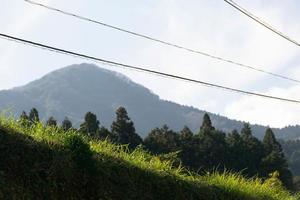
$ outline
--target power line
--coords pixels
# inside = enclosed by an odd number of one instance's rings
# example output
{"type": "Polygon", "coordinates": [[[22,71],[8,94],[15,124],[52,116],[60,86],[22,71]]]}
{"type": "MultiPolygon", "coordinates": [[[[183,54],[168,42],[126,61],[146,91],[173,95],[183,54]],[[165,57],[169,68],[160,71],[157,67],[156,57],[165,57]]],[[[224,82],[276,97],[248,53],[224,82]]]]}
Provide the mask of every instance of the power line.
{"type": "Polygon", "coordinates": [[[136,66],[119,63],[120,62],[111,61],[88,55],[59,48],[39,43],[33,41],[27,40],[9,35],[4,34],[0,32],[0,37],[7,40],[21,43],[26,45],[30,45],[35,47],[40,48],[47,50],[52,51],[63,54],[69,55],[86,59],[94,61],[103,63],[104,64],[110,65],[118,67],[122,67],[128,69],[135,70],[152,74],[165,77],[167,78],[171,78],[184,81],[200,84],[205,86],[217,88],[233,92],[238,93],[249,95],[262,97],[265,98],[278,100],[287,102],[298,103],[300,104],[300,100],[290,99],[268,95],[247,91],[243,90],[229,87],[206,82],[177,75],[166,73],[136,66]]]}
{"type": "Polygon", "coordinates": [[[46,8],[46,9],[54,11],[70,16],[99,25],[103,26],[119,31],[138,37],[153,41],[162,44],[173,47],[190,52],[204,56],[224,62],[228,63],[241,67],[245,69],[249,69],[255,71],[263,73],[279,78],[295,82],[300,83],[300,80],[299,80],[279,74],[264,70],[264,69],[259,68],[244,64],[228,59],[224,58],[201,51],[189,48],[176,44],[158,39],[142,34],[128,30],[115,26],[108,24],[92,19],[85,17],[59,9],[29,0],[23,0],[31,4],[46,8]]]}
{"type": "Polygon", "coordinates": [[[266,22],[261,19],[258,17],[254,15],[239,5],[233,1],[231,0],[223,0],[227,3],[239,11],[252,19],[266,28],[270,30],[276,34],[287,40],[292,43],[300,47],[300,43],[299,43],[295,40],[291,38],[285,34],[277,30],[266,22]]]}

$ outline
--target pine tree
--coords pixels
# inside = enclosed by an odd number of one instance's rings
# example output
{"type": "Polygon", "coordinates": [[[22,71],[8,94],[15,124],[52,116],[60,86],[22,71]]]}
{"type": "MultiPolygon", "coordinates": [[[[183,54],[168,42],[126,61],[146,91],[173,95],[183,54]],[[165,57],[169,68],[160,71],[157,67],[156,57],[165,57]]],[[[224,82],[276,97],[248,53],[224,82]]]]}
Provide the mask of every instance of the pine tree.
{"type": "Polygon", "coordinates": [[[252,131],[250,126],[249,123],[245,123],[244,126],[241,131],[241,136],[243,147],[243,153],[241,154],[243,157],[242,161],[241,166],[244,169],[242,173],[248,176],[248,177],[252,177],[258,175],[258,170],[260,167],[261,161],[263,157],[264,153],[263,145],[262,145],[261,141],[260,141],[252,135],[252,131]]]}
{"type": "Polygon", "coordinates": [[[237,130],[233,130],[231,134],[230,132],[226,137],[226,142],[228,150],[228,156],[225,162],[226,162],[226,168],[227,168],[234,171],[239,172],[248,167],[244,166],[243,165],[243,160],[244,160],[243,156],[241,156],[244,152],[242,139],[240,135],[237,130]]]}
{"type": "Polygon", "coordinates": [[[244,125],[242,129],[241,130],[241,137],[245,140],[249,139],[247,138],[252,138],[252,131],[249,123],[244,123],[244,125]]]}
{"type": "Polygon", "coordinates": [[[57,126],[57,122],[54,118],[52,115],[51,118],[50,116],[46,123],[46,126],[56,127],[57,126]]]}
{"type": "Polygon", "coordinates": [[[85,116],[84,121],[80,126],[80,127],[79,131],[88,135],[94,137],[98,136],[99,131],[99,127],[100,123],[97,119],[97,116],[91,112],[87,112],[85,116]]]}
{"type": "Polygon", "coordinates": [[[215,130],[215,129],[212,125],[212,124],[209,116],[206,112],[203,117],[202,126],[201,124],[200,130],[203,132],[215,130]]]}
{"type": "Polygon", "coordinates": [[[131,120],[128,116],[128,114],[125,108],[123,107],[119,107],[116,111],[116,118],[113,122],[111,126],[111,131],[114,136],[115,134],[116,140],[116,142],[120,144],[129,144],[129,148],[133,148],[142,143],[142,139],[141,138],[135,131],[134,123],[131,120]]]}
{"type": "Polygon", "coordinates": [[[265,134],[264,138],[263,139],[263,143],[265,150],[266,154],[270,154],[273,151],[275,151],[283,153],[282,151],[283,151],[281,146],[279,142],[277,141],[275,136],[271,128],[267,128],[265,134]]]}
{"type": "Polygon", "coordinates": [[[62,122],[61,128],[65,131],[67,131],[71,129],[72,127],[72,122],[67,118],[69,117],[65,117],[65,118],[62,122]]]}
{"type": "Polygon", "coordinates": [[[212,125],[209,115],[206,112],[203,118],[203,122],[200,128],[200,132],[196,135],[195,141],[197,148],[196,146],[195,154],[196,152],[198,158],[195,162],[195,166],[202,169],[202,170],[206,170],[210,171],[215,169],[218,167],[219,171],[224,169],[225,160],[227,152],[225,140],[225,135],[226,134],[221,131],[215,130],[215,129],[212,125]]]}
{"type": "Polygon", "coordinates": [[[281,146],[279,142],[277,141],[273,132],[270,128],[268,128],[263,139],[263,144],[265,153],[261,166],[261,172],[262,176],[266,176],[276,171],[279,173],[279,178],[283,183],[286,187],[291,189],[293,184],[292,177],[292,175],[290,171],[281,146]]]}
{"type": "Polygon", "coordinates": [[[37,109],[36,108],[32,108],[29,114],[29,120],[33,123],[39,122],[40,121],[39,118],[39,114],[37,109]]]}
{"type": "Polygon", "coordinates": [[[194,136],[191,130],[186,126],[180,131],[179,138],[179,144],[181,151],[179,155],[182,162],[184,166],[191,168],[196,168],[194,165],[194,161],[196,160],[196,156],[197,156],[195,153],[196,148],[194,140],[194,136]]]}
{"type": "Polygon", "coordinates": [[[20,122],[22,126],[26,127],[30,126],[30,121],[28,116],[26,112],[24,111],[23,111],[20,116],[19,119],[20,122]]]}

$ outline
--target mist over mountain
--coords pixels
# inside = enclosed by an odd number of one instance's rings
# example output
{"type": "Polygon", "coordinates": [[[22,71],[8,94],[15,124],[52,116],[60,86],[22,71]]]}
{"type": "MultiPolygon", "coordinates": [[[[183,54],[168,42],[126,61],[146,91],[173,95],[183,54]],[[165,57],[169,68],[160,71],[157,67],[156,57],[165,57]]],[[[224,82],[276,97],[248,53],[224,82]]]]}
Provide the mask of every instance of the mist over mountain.
{"type": "MultiPolygon", "coordinates": [[[[78,127],[86,112],[90,111],[96,114],[100,120],[101,125],[109,127],[115,116],[115,110],[120,106],[124,106],[127,110],[136,127],[137,131],[141,136],[145,136],[151,129],[166,124],[171,128],[175,130],[181,130],[185,124],[195,132],[199,129],[205,111],[192,107],[180,105],[176,103],[160,99],[158,95],[155,94],[148,89],[139,84],[135,83],[122,74],[104,69],[91,64],[82,64],[78,65],[72,65],[52,72],[39,79],[32,82],[24,86],[0,91],[0,110],[11,110],[17,117],[23,110],[28,111],[34,106],[39,110],[40,116],[44,120],[53,115],[58,121],[62,121],[66,115],[78,127]]],[[[229,119],[225,117],[211,113],[209,113],[213,124],[217,128],[228,132],[234,129],[241,130],[243,122],[229,119]]],[[[287,139],[293,139],[300,138],[300,126],[291,126],[280,129],[273,129],[278,138],[287,139]]],[[[266,127],[258,125],[251,125],[253,131],[255,136],[262,138],[266,127]]]]}

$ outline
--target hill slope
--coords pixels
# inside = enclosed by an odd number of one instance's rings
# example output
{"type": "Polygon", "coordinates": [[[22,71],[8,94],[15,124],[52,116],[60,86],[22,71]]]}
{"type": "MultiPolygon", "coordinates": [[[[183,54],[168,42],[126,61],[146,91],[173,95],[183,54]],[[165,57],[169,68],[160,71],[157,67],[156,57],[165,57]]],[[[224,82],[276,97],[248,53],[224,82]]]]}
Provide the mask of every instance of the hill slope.
{"type": "MultiPolygon", "coordinates": [[[[185,125],[188,125],[193,131],[197,131],[200,126],[204,111],[191,107],[184,106],[168,101],[162,100],[148,89],[140,85],[133,82],[128,78],[118,73],[100,68],[94,65],[88,64],[81,64],[66,67],[48,74],[40,79],[32,82],[24,86],[8,90],[0,91],[0,109],[4,110],[10,107],[17,116],[24,110],[29,110],[33,107],[36,107],[42,115],[41,117],[45,119],[51,116],[53,116],[61,122],[66,115],[78,126],[86,112],[91,111],[98,115],[103,126],[109,127],[114,117],[114,113],[117,107],[121,105],[127,109],[136,126],[138,133],[144,136],[153,128],[167,123],[172,129],[179,130],[185,125]]],[[[216,128],[226,131],[230,131],[234,129],[241,129],[242,122],[228,119],[228,118],[210,113],[211,118],[213,123],[216,128]]],[[[273,129],[278,138],[292,139],[300,136],[300,126],[295,126],[282,129],[273,129]]],[[[261,138],[266,128],[263,126],[253,125],[252,128],[256,136],[261,138]]]]}
{"type": "Polygon", "coordinates": [[[237,175],[224,174],[220,175],[216,174],[200,176],[185,172],[182,168],[174,168],[169,161],[162,161],[157,157],[149,154],[140,149],[130,152],[124,147],[111,144],[105,141],[96,141],[73,132],[64,132],[51,128],[44,128],[42,123],[30,128],[25,128],[16,122],[5,118],[0,118],[0,199],[7,199],[173,199],[226,200],[297,200],[283,189],[266,184],[261,184],[259,180],[247,180],[237,175]]]}

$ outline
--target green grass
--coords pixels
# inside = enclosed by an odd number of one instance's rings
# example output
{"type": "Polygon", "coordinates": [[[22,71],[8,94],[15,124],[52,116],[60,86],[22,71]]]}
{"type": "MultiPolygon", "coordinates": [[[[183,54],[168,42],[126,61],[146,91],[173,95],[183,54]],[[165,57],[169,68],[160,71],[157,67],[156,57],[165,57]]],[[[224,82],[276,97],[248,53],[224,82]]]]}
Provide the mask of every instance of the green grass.
{"type": "Polygon", "coordinates": [[[41,123],[29,128],[24,128],[17,121],[1,116],[0,121],[0,199],[185,199],[218,200],[292,200],[300,199],[283,189],[264,183],[259,179],[245,179],[241,175],[224,172],[223,174],[215,173],[202,176],[192,173],[180,166],[174,167],[171,161],[161,159],[139,148],[131,152],[126,146],[114,145],[107,141],[97,141],[79,134],[73,131],[66,132],[53,128],[44,128],[41,123]],[[76,149],[83,149],[81,152],[76,149]]]}

